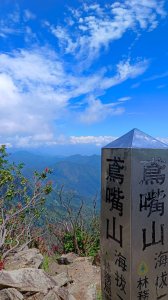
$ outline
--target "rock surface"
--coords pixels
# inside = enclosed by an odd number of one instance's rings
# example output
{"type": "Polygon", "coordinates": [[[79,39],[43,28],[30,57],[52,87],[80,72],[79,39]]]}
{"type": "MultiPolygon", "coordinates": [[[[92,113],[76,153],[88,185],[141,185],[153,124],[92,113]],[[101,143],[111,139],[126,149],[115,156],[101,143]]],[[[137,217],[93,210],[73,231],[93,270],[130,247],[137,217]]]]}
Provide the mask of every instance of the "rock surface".
{"type": "Polygon", "coordinates": [[[20,292],[13,288],[8,288],[10,289],[4,289],[0,291],[0,299],[3,300],[23,300],[24,298],[22,294],[20,292]]]}
{"type": "Polygon", "coordinates": [[[78,256],[78,255],[72,252],[69,253],[61,255],[62,258],[66,258],[69,264],[72,263],[73,263],[73,262],[78,256]]]}
{"type": "Polygon", "coordinates": [[[38,249],[34,248],[30,249],[27,249],[19,252],[5,259],[5,270],[13,270],[21,268],[39,268],[43,261],[43,256],[39,251],[38,249]]]}
{"type": "Polygon", "coordinates": [[[36,293],[30,296],[28,296],[24,299],[29,300],[43,300],[45,296],[45,294],[41,293],[36,293]]]}
{"type": "Polygon", "coordinates": [[[93,265],[100,266],[101,262],[100,257],[101,259],[100,251],[98,251],[98,253],[94,256],[93,261],[93,265]]]}
{"type": "Polygon", "coordinates": [[[29,268],[21,268],[23,269],[7,271],[5,270],[0,271],[0,289],[2,289],[5,287],[12,287],[16,288],[20,291],[24,291],[26,292],[30,291],[35,292],[46,292],[50,289],[57,285],[54,279],[43,271],[43,270],[39,269],[29,268]]]}
{"type": "MultiPolygon", "coordinates": [[[[68,274],[72,281],[72,283],[68,284],[67,288],[69,292],[69,296],[68,300],[74,300],[74,298],[77,300],[93,300],[96,293],[96,297],[95,300],[100,294],[100,267],[98,266],[92,265],[92,263],[93,259],[88,257],[76,257],[73,261],[73,262],[67,265],[60,265],[55,262],[49,264],[49,271],[52,275],[53,274],[57,272],[60,273],[64,272],[68,274]]],[[[56,276],[52,277],[56,279],[56,276]]]]}
{"type": "Polygon", "coordinates": [[[69,294],[67,290],[61,289],[57,287],[54,288],[50,291],[49,292],[44,298],[43,300],[63,300],[61,299],[65,300],[69,300],[69,294]]]}
{"type": "Polygon", "coordinates": [[[38,250],[30,249],[28,250],[20,251],[20,252],[9,258],[6,267],[13,268],[17,268],[14,270],[0,270],[0,300],[94,300],[99,299],[101,294],[100,289],[100,278],[99,255],[95,260],[96,265],[93,265],[93,258],[89,257],[80,257],[75,254],[71,253],[61,256],[69,264],[59,264],[54,258],[49,260],[49,269],[47,273],[41,269],[38,269],[41,263],[41,256],[38,250]],[[29,264],[33,264],[33,268],[25,268],[29,264]],[[25,267],[18,269],[20,265],[25,267]],[[22,254],[25,253],[25,256],[22,254]]]}
{"type": "Polygon", "coordinates": [[[67,285],[67,284],[72,282],[72,281],[68,274],[66,273],[68,272],[63,272],[55,276],[52,276],[52,278],[56,281],[58,286],[61,287],[67,285]]]}

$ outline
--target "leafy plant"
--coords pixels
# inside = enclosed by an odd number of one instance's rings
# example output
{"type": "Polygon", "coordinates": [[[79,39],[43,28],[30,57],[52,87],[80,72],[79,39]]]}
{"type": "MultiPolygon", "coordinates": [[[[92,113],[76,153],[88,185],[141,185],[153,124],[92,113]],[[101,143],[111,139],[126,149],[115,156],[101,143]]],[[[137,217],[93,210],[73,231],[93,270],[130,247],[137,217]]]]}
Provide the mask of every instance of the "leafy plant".
{"type": "Polygon", "coordinates": [[[23,164],[16,165],[8,161],[8,156],[5,145],[0,146],[0,253],[2,257],[2,260],[11,252],[22,248],[26,245],[30,244],[38,232],[39,235],[39,230],[35,230],[35,224],[40,217],[44,210],[44,205],[46,198],[52,191],[52,182],[47,181],[48,174],[50,174],[51,170],[47,168],[41,173],[35,171],[32,182],[28,181],[22,174],[23,164]]]}
{"type": "Polygon", "coordinates": [[[85,256],[94,256],[98,251],[100,247],[99,217],[96,211],[96,197],[94,198],[93,203],[93,207],[89,209],[89,214],[86,208],[82,199],[78,207],[74,206],[73,201],[75,195],[71,192],[64,192],[63,188],[57,192],[58,200],[60,204],[64,210],[64,214],[61,219],[54,219],[53,223],[50,226],[50,238],[55,236],[58,250],[62,247],[62,252],[68,253],[69,252],[74,252],[80,255],[85,256]]]}
{"type": "Polygon", "coordinates": [[[47,272],[48,272],[49,268],[49,263],[50,259],[48,255],[46,253],[43,257],[42,269],[47,272]]]}

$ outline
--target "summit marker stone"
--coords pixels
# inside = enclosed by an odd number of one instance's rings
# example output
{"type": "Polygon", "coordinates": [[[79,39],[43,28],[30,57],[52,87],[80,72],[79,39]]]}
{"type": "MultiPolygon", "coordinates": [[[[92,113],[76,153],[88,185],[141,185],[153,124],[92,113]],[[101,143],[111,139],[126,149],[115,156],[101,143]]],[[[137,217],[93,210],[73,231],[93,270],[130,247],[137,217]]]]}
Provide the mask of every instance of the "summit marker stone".
{"type": "Polygon", "coordinates": [[[101,217],[101,250],[102,288],[103,300],[168,300],[168,145],[161,142],[137,129],[133,130],[109,144],[102,149],[102,194],[101,217]]]}

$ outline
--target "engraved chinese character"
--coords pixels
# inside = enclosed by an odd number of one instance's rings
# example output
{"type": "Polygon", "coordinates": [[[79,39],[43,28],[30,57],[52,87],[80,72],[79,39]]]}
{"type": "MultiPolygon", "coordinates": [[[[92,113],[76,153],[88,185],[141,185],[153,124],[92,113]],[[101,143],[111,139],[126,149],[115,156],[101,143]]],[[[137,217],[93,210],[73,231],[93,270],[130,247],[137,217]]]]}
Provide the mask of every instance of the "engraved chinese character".
{"type": "Polygon", "coordinates": [[[140,194],[140,205],[139,207],[141,212],[143,210],[148,211],[148,218],[152,213],[159,212],[159,213],[161,217],[164,213],[164,202],[162,201],[166,196],[163,190],[158,189],[157,191],[152,190],[151,192],[148,192],[144,194],[140,194]]]}
{"type": "Polygon", "coordinates": [[[146,165],[144,167],[143,180],[139,183],[152,184],[157,183],[161,185],[162,184],[164,183],[165,179],[165,174],[162,174],[162,170],[164,170],[166,166],[165,165],[161,165],[161,160],[159,159],[156,160],[155,158],[151,161],[146,163],[146,165]]]}
{"type": "Polygon", "coordinates": [[[115,255],[117,258],[115,262],[116,265],[121,268],[123,272],[126,271],[127,271],[127,267],[126,258],[120,253],[121,252],[117,253],[117,250],[115,254],[115,255]]]}
{"type": "Polygon", "coordinates": [[[106,202],[111,203],[111,206],[110,211],[112,211],[114,209],[118,211],[119,211],[119,215],[122,216],[123,214],[123,203],[119,201],[124,199],[123,192],[123,191],[119,189],[121,188],[117,188],[116,187],[112,188],[107,188],[106,191],[106,202]]]}
{"type": "Polygon", "coordinates": [[[118,298],[118,299],[123,300],[125,300],[118,294],[116,294],[118,298]]]}
{"type": "Polygon", "coordinates": [[[168,264],[168,251],[162,252],[163,251],[161,251],[158,256],[158,253],[156,253],[157,257],[155,257],[156,264],[155,265],[155,269],[158,267],[163,267],[161,266],[166,267],[168,264]]]}
{"type": "Polygon", "coordinates": [[[155,286],[156,286],[156,290],[157,300],[164,299],[162,298],[167,299],[167,293],[161,294],[159,293],[163,290],[161,289],[167,288],[168,284],[167,283],[167,275],[168,275],[166,271],[164,271],[160,276],[158,275],[156,279],[155,286]]]}
{"type": "Polygon", "coordinates": [[[124,292],[125,295],[126,293],[125,289],[126,285],[126,281],[123,275],[118,273],[118,270],[115,274],[115,276],[116,286],[120,288],[121,289],[119,290],[124,292]]]}
{"type": "Polygon", "coordinates": [[[149,298],[149,290],[145,290],[143,291],[139,291],[138,294],[138,300],[148,300],[149,298]]]}
{"type": "Polygon", "coordinates": [[[168,275],[166,271],[164,272],[162,272],[161,276],[157,276],[155,284],[156,288],[160,288],[167,287],[167,275],[168,275]]]}
{"type": "Polygon", "coordinates": [[[109,221],[110,223],[109,219],[106,219],[106,237],[107,239],[111,238],[112,239],[118,243],[119,243],[120,247],[122,247],[123,243],[123,227],[124,226],[120,225],[119,234],[119,238],[116,238],[116,219],[117,218],[113,217],[113,225],[112,234],[113,235],[109,234],[109,221]]]}
{"type": "Polygon", "coordinates": [[[137,288],[141,291],[143,289],[147,289],[147,285],[149,284],[148,279],[146,276],[143,278],[138,278],[140,279],[136,282],[138,283],[137,288]]]}
{"type": "Polygon", "coordinates": [[[114,159],[107,159],[108,162],[110,162],[109,167],[108,175],[106,179],[110,181],[116,182],[120,184],[122,184],[124,180],[124,176],[121,172],[124,168],[123,163],[124,165],[124,160],[120,159],[120,157],[114,157],[114,159]]]}
{"type": "Polygon", "coordinates": [[[109,295],[111,296],[111,276],[108,272],[107,274],[107,271],[105,271],[104,278],[105,282],[104,287],[105,292],[109,295]]]}
{"type": "Polygon", "coordinates": [[[111,289],[112,279],[110,271],[110,266],[108,262],[106,261],[105,262],[104,280],[104,291],[106,294],[106,296],[111,297],[112,293],[111,294],[111,289]]]}
{"type": "Polygon", "coordinates": [[[159,244],[164,245],[164,224],[160,225],[161,236],[160,240],[157,241],[156,238],[155,226],[155,222],[152,222],[152,241],[148,243],[145,241],[147,240],[146,235],[146,229],[142,229],[143,235],[143,251],[148,247],[152,246],[153,245],[159,244]]]}

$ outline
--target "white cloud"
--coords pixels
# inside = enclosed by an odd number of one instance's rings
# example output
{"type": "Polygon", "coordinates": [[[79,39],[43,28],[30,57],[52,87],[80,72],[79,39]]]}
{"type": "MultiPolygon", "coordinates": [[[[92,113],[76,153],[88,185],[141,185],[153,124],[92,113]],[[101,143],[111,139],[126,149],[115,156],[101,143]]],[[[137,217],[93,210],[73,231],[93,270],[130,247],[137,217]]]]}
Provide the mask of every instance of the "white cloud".
{"type": "Polygon", "coordinates": [[[132,97],[121,97],[123,98],[119,98],[118,101],[121,102],[129,101],[131,98],[132,97]]]}
{"type": "Polygon", "coordinates": [[[107,78],[103,78],[105,79],[100,83],[100,87],[106,89],[121,83],[129,78],[135,78],[140,75],[144,73],[148,67],[149,63],[147,60],[144,60],[132,63],[131,64],[130,59],[127,59],[129,60],[119,62],[117,65],[117,72],[115,76],[107,78]]]}
{"type": "MultiPolygon", "coordinates": [[[[144,73],[148,67],[149,62],[147,60],[139,59],[132,61],[129,59],[120,61],[114,66],[110,75],[105,68],[97,70],[95,74],[90,72],[86,73],[84,68],[78,69],[84,60],[91,62],[99,54],[102,47],[107,48],[110,43],[115,40],[120,39],[127,30],[137,30],[137,28],[152,30],[157,25],[156,20],[159,15],[164,17],[163,2],[157,5],[156,0],[151,0],[150,4],[144,0],[140,2],[133,0],[123,2],[115,2],[111,5],[108,4],[103,6],[97,3],[90,5],[83,4],[82,9],[72,11],[73,17],[68,22],[68,26],[56,26],[51,24],[47,21],[43,23],[57,38],[65,53],[72,53],[77,59],[76,64],[70,70],[69,66],[59,53],[48,47],[41,48],[37,46],[28,50],[16,50],[8,54],[0,54],[0,106],[1,110],[0,129],[1,136],[9,135],[13,135],[15,143],[22,145],[46,143],[50,144],[55,143],[54,134],[56,130],[56,121],[62,118],[71,117],[82,123],[89,124],[100,122],[107,118],[125,113],[124,102],[131,98],[127,96],[117,99],[108,99],[105,104],[100,96],[108,89],[120,84],[128,79],[133,79],[144,73]]],[[[25,40],[30,43],[31,38],[37,41],[37,35],[33,33],[32,29],[24,23],[37,17],[30,10],[25,10],[22,16],[17,9],[14,15],[8,15],[7,19],[1,20],[1,26],[0,33],[4,38],[9,34],[25,31],[25,40]],[[20,29],[17,23],[21,24],[20,29]]],[[[60,137],[59,141],[64,140],[60,137]]]]}
{"type": "Polygon", "coordinates": [[[86,52],[87,54],[87,62],[94,60],[99,53],[102,47],[107,48],[110,43],[121,38],[127,31],[131,30],[137,33],[138,30],[146,30],[150,31],[155,29],[158,25],[159,17],[163,18],[166,14],[164,7],[165,1],[151,0],[126,0],[121,2],[117,1],[112,4],[101,5],[97,3],[91,4],[90,5],[84,4],[82,8],[71,11],[72,14],[71,23],[69,21],[69,27],[66,25],[60,26],[55,26],[48,23],[47,25],[50,30],[57,38],[64,52],[73,54],[76,58],[80,58],[86,59],[86,52]]]}
{"type": "Polygon", "coordinates": [[[9,110],[14,107],[17,107],[21,101],[20,96],[16,87],[14,83],[9,75],[4,73],[0,73],[0,104],[1,114],[4,108],[5,109],[9,109],[9,110]]]}
{"type": "Polygon", "coordinates": [[[142,81],[153,81],[159,79],[165,78],[168,77],[168,72],[166,72],[168,71],[164,72],[161,74],[157,74],[152,76],[148,78],[146,78],[142,81]]]}
{"type": "Polygon", "coordinates": [[[104,104],[98,99],[93,98],[95,97],[90,97],[88,100],[88,105],[84,112],[81,113],[80,117],[80,121],[84,123],[90,124],[103,121],[106,118],[115,115],[119,115],[123,113],[125,111],[123,107],[115,107],[117,103],[114,103],[104,104]]]}
{"type": "Polygon", "coordinates": [[[13,34],[17,34],[16,35],[22,32],[22,30],[19,26],[18,28],[18,24],[20,21],[20,16],[19,9],[17,7],[14,9],[16,10],[11,13],[10,13],[3,18],[0,19],[0,36],[1,38],[5,38],[9,35],[13,34]]]}
{"type": "MultiPolygon", "coordinates": [[[[36,135],[18,136],[19,135],[9,137],[5,140],[3,136],[0,136],[1,141],[0,145],[6,144],[7,147],[12,148],[12,147],[19,148],[37,148],[40,146],[47,146],[49,147],[63,145],[67,146],[70,145],[93,145],[99,147],[99,148],[104,146],[110,143],[119,137],[109,136],[92,136],[94,135],[86,136],[71,136],[59,135],[55,137],[51,134],[45,135],[47,134],[34,134],[36,135]]],[[[168,138],[163,138],[157,137],[157,139],[166,144],[168,144],[168,138]]]]}
{"type": "Polygon", "coordinates": [[[26,9],[24,12],[24,20],[27,21],[36,19],[36,15],[31,12],[30,10],[26,9]]]}
{"type": "Polygon", "coordinates": [[[10,54],[0,54],[0,106],[1,110],[0,131],[1,135],[10,134],[15,134],[24,133],[29,136],[43,134],[51,135],[55,130],[55,121],[63,117],[65,118],[73,108],[73,116],[77,117],[79,121],[89,124],[100,121],[110,116],[118,115],[124,112],[124,108],[116,107],[120,103],[115,101],[109,104],[104,104],[100,98],[94,98],[98,90],[100,94],[109,88],[120,83],[129,78],[132,78],[141,74],[147,66],[147,62],[140,62],[133,64],[129,62],[120,62],[117,66],[115,75],[112,77],[107,77],[104,71],[88,76],[67,72],[64,64],[54,51],[52,51],[48,48],[37,48],[31,51],[21,50],[15,51],[10,54]],[[83,112],[79,114],[78,108],[75,112],[72,99],[85,96],[85,108],[83,112]]]}
{"type": "Polygon", "coordinates": [[[64,145],[94,145],[98,147],[104,146],[105,145],[111,142],[116,139],[116,137],[110,136],[68,136],[60,135],[56,138],[51,134],[52,135],[50,135],[41,134],[37,135],[17,136],[19,135],[9,137],[6,139],[3,138],[3,136],[0,136],[2,142],[2,139],[4,142],[0,144],[1,145],[6,144],[7,147],[24,148],[28,148],[32,147],[33,148],[37,148],[40,146],[46,146],[51,147],[49,146],[64,145]]]}
{"type": "Polygon", "coordinates": [[[98,146],[103,146],[111,142],[116,139],[116,137],[110,136],[71,136],[69,139],[69,143],[72,144],[92,144],[98,146]]]}

